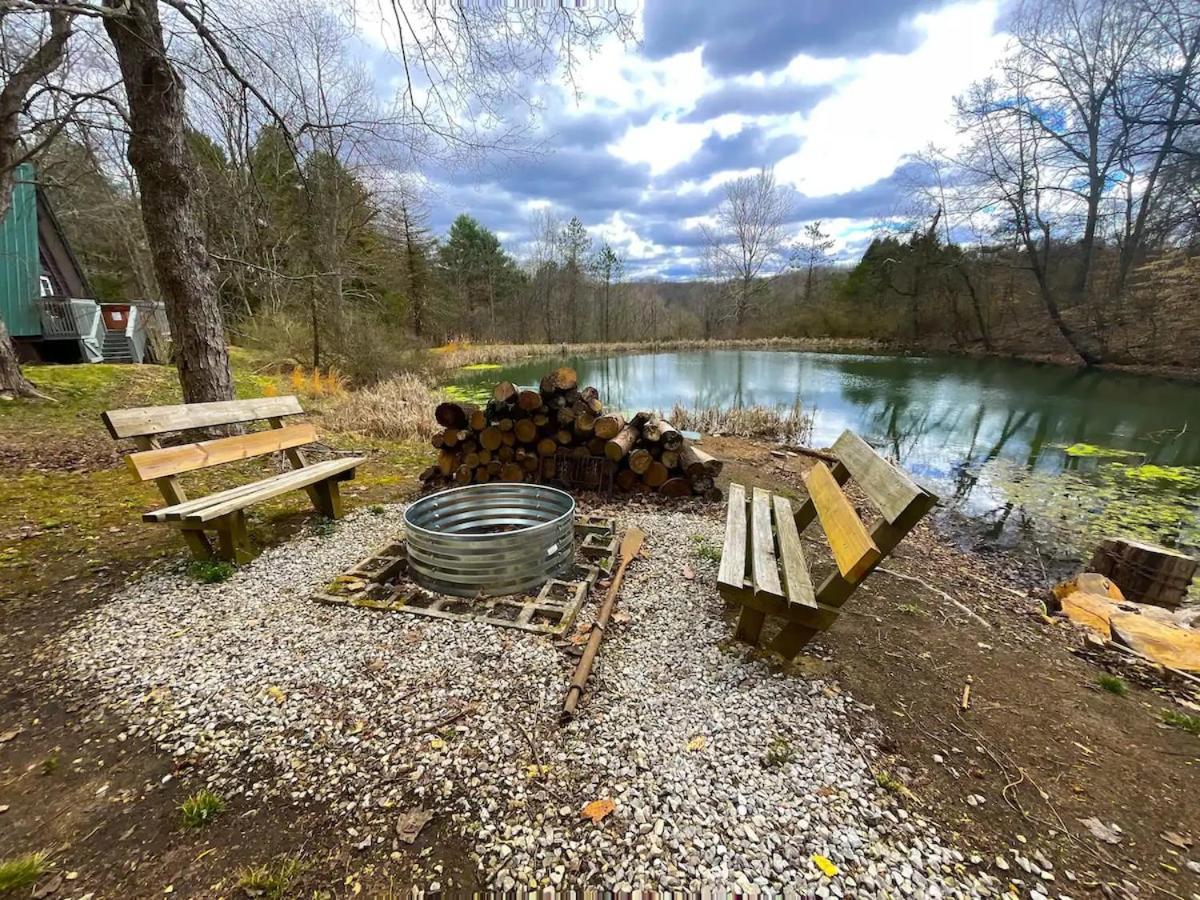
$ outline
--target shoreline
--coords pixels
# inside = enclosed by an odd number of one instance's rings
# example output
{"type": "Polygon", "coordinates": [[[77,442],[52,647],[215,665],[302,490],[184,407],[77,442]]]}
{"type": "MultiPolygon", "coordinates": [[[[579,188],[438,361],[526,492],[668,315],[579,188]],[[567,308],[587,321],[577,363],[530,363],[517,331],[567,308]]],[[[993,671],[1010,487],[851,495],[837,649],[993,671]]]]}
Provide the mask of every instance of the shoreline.
{"type": "Polygon", "coordinates": [[[1192,384],[1200,383],[1200,369],[1169,365],[1105,363],[1090,367],[1067,354],[1041,353],[1028,354],[961,348],[918,346],[867,339],[837,338],[750,338],[746,339],[689,339],[666,341],[533,344],[452,344],[426,350],[438,371],[457,371],[472,365],[502,364],[526,360],[572,356],[589,356],[691,352],[711,350],[756,350],[780,352],[793,351],[842,355],[855,354],[1008,361],[1152,377],[1192,384]]]}

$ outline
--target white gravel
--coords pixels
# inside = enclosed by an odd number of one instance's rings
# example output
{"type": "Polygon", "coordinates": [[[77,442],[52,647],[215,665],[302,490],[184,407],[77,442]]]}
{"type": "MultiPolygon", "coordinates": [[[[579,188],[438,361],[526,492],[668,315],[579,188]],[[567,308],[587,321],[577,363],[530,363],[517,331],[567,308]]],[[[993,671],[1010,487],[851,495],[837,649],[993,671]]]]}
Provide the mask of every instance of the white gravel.
{"type": "Polygon", "coordinates": [[[474,845],[482,875],[494,886],[547,885],[785,890],[821,896],[989,896],[1001,883],[970,864],[897,796],[878,786],[851,734],[874,756],[870,714],[830,683],[781,674],[728,646],[730,631],[714,588],[715,564],[693,556],[693,534],[720,546],[721,522],[693,512],[625,505],[607,512],[646,531],[649,557],[631,568],[619,607],[631,620],[609,630],[592,679],[593,694],[573,724],[561,730],[555,721],[574,659],[546,638],[483,625],[443,623],[408,615],[321,606],[309,600],[310,592],[399,532],[402,507],[352,514],[331,536],[304,536],[267,552],[222,585],[200,586],[182,574],[159,575],[133,585],[61,638],[63,667],[123,713],[130,734],[150,736],[170,755],[196,759],[199,774],[225,797],[326,804],[347,823],[347,838],[366,855],[385,857],[395,848],[395,815],[418,806],[448,818],[474,845]],[[610,796],[616,810],[597,825],[579,815],[585,802],[610,796]],[[815,853],[832,860],[840,874],[826,878],[812,861],[815,853]],[[772,745],[791,759],[771,764],[765,760],[772,745]]]}

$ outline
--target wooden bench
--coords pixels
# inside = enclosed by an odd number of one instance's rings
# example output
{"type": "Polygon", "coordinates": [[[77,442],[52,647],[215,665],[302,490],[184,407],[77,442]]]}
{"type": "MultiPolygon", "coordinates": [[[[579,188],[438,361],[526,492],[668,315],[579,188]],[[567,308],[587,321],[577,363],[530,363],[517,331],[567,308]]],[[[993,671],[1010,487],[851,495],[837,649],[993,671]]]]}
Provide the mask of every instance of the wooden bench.
{"type": "Polygon", "coordinates": [[[790,659],[837,618],[840,609],[863,579],[888,555],[937,502],[937,497],[916,484],[902,471],[891,465],[856,434],[845,430],[831,449],[836,462],[831,468],[821,461],[804,477],[809,497],[795,509],[788,498],[757,487],[748,495],[745,487],[732,482],[729,489],[727,522],[717,587],[724,600],[742,605],[735,638],[757,645],[767,615],[778,615],[787,621],[769,648],[790,659]],[[836,566],[815,590],[799,537],[814,519],[819,519],[836,566]],[[879,511],[880,519],[869,532],[840,487],[852,478],[879,511]]]}
{"type": "Polygon", "coordinates": [[[310,423],[284,425],[284,419],[304,412],[294,395],[244,400],[123,409],[102,413],[102,419],[114,439],[133,438],[139,450],[126,457],[131,469],[139,480],[154,480],[168,506],[143,514],[143,521],[168,524],[179,529],[192,554],[199,559],[216,557],[241,564],[252,556],[244,510],[251,505],[293,490],[305,489],[319,513],[335,519],[344,514],[337,482],[353,478],[356,467],[365,460],[359,456],[309,463],[299,448],[317,440],[316,430],[310,423]],[[198,498],[189,500],[176,476],[183,473],[281,451],[285,453],[291,467],[290,471],[198,498]],[[241,435],[163,447],[160,438],[167,433],[243,424],[265,419],[271,428],[241,435]],[[216,531],[216,552],[205,531],[216,531]]]}

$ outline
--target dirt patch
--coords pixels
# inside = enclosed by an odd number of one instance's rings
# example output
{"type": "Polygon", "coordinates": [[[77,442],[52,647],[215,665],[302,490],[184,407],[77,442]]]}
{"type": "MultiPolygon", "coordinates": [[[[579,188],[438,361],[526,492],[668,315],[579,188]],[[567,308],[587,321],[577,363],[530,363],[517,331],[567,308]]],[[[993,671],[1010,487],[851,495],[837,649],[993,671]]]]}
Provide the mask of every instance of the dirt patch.
{"type": "MultiPolygon", "coordinates": [[[[991,863],[994,874],[1006,875],[993,861],[1001,855],[1013,876],[1030,880],[1014,860],[1013,850],[1028,858],[1036,850],[1053,862],[1055,882],[1044,885],[1046,893],[1195,896],[1200,880],[1185,864],[1200,857],[1200,739],[1162,724],[1162,712],[1176,707],[1162,691],[1130,683],[1126,697],[1101,690],[1096,681],[1102,670],[1074,656],[1083,635],[1065,620],[1044,617],[1041,601],[1047,590],[1041,571],[1007,555],[959,551],[940,530],[936,518],[918,527],[883,565],[918,582],[876,572],[862,585],[833,629],[819,642],[843,687],[862,702],[873,704],[891,742],[896,777],[913,795],[921,810],[991,863]],[[1122,829],[1118,844],[1099,842],[1080,821],[1093,818],[1122,829]],[[993,626],[984,629],[930,589],[946,591],[993,626]],[[1168,831],[1196,842],[1189,853],[1161,836],[1168,831]],[[963,688],[971,679],[970,707],[962,709],[963,688]]],[[[726,478],[804,496],[801,476],[815,460],[804,456],[776,457],[765,447],[735,438],[708,438],[708,451],[727,459],[726,478]]]]}

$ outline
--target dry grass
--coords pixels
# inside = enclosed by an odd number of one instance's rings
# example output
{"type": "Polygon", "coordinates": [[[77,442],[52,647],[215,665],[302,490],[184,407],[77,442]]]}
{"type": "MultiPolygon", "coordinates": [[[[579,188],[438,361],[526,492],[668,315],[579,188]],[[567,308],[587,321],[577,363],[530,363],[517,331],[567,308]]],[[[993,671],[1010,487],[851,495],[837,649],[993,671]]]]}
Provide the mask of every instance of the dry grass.
{"type": "Polygon", "coordinates": [[[428,440],[439,427],[434,418],[434,408],[443,398],[440,392],[420,376],[412,373],[405,373],[376,385],[347,393],[335,402],[325,413],[325,420],[331,430],[394,440],[428,440]]]}
{"type": "Polygon", "coordinates": [[[758,350],[795,350],[865,352],[882,349],[882,345],[876,341],[864,339],[802,338],[769,338],[733,340],[683,340],[656,342],[564,343],[548,344],[475,344],[462,340],[453,341],[430,351],[431,368],[446,370],[479,363],[503,363],[534,357],[555,357],[729,349],[758,350]]]}
{"type": "Polygon", "coordinates": [[[675,405],[667,418],[676,428],[710,434],[720,433],[730,435],[806,445],[811,440],[812,420],[797,404],[783,413],[768,407],[756,406],[737,408],[724,408],[713,406],[695,409],[675,405]]]}

